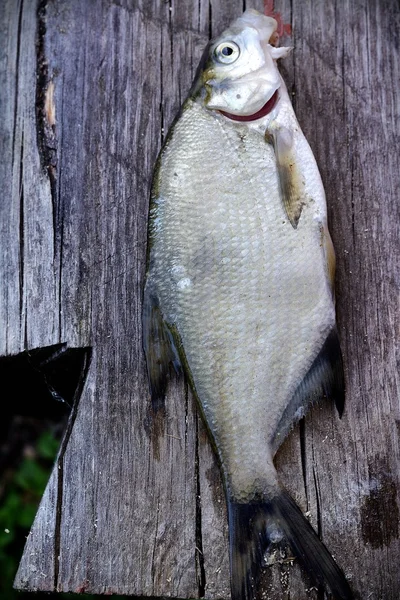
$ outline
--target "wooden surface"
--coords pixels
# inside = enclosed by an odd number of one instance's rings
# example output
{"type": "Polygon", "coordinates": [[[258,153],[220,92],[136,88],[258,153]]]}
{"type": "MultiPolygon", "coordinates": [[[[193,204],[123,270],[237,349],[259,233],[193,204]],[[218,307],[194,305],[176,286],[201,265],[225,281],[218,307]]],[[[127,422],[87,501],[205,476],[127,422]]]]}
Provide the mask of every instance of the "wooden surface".
{"type": "MultiPolygon", "coordinates": [[[[182,382],[170,386],[165,420],[154,422],[151,418],[141,343],[140,308],[145,256],[147,211],[152,168],[163,137],[189,87],[204,44],[243,11],[243,0],[55,0],[43,1],[3,0],[0,21],[1,164],[0,356],[62,342],[71,347],[92,347],[92,357],[85,382],[24,552],[16,580],[17,589],[129,594],[147,596],[229,598],[226,513],[218,470],[191,396],[182,382]]],[[[337,291],[338,322],[346,366],[347,406],[341,421],[330,405],[317,406],[291,434],[276,458],[281,477],[349,577],[357,598],[364,600],[399,599],[399,450],[400,412],[395,352],[399,319],[397,310],[399,253],[399,12],[396,0],[358,0],[340,3],[329,0],[277,0],[275,6],[292,25],[294,53],[281,65],[301,124],[315,153],[326,188],[331,230],[338,258],[337,291]]],[[[264,573],[262,599],[323,599],[296,565],[278,563],[264,573]]],[[[261,0],[251,5],[262,10],[261,0]]]]}

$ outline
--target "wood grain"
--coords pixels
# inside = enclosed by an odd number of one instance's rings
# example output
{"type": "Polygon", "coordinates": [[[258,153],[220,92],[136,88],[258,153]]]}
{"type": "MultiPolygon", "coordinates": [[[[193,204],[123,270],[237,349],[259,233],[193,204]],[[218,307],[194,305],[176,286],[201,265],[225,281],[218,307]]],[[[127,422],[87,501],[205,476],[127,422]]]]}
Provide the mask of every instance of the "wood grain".
{"type": "MultiPolygon", "coordinates": [[[[0,143],[1,222],[0,356],[62,342],[71,347],[92,347],[92,359],[63,444],[25,548],[15,584],[18,589],[130,594],[136,596],[229,599],[226,512],[218,468],[191,396],[183,382],[173,382],[169,389],[164,420],[151,416],[141,343],[140,310],[145,258],[148,200],[152,169],[164,136],[189,88],[204,45],[243,10],[245,2],[214,0],[48,0],[4,0],[0,21],[1,34],[0,91],[2,111],[0,143]]],[[[399,196],[399,14],[396,0],[357,0],[353,2],[282,0],[274,5],[292,25],[294,53],[281,65],[302,127],[316,155],[326,189],[331,230],[338,259],[337,290],[338,323],[346,364],[347,406],[341,421],[330,405],[317,406],[292,433],[276,459],[282,479],[344,569],[359,600],[397,600],[400,588],[399,564],[399,381],[395,351],[398,338],[399,196]]],[[[296,565],[278,564],[266,570],[260,595],[261,599],[323,599],[296,565]]]]}

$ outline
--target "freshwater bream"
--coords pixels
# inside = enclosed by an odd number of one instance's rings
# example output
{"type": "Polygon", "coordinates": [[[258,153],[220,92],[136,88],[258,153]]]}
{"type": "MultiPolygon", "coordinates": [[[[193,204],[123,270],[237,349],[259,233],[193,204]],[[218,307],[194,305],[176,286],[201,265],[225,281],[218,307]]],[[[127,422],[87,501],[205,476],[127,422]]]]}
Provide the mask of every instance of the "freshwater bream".
{"type": "Polygon", "coordinates": [[[297,121],[284,83],[277,68],[276,60],[287,55],[291,48],[276,48],[269,43],[277,27],[276,20],[249,9],[218,38],[207,46],[191,91],[167,137],[156,166],[150,207],[148,264],[143,305],[143,339],[154,409],[162,405],[171,363],[178,372],[182,366],[197,399],[220,462],[228,504],[232,599],[252,599],[264,552],[274,538],[285,537],[296,557],[317,583],[323,583],[336,599],[350,599],[352,595],[345,577],[294,501],[281,486],[273,462],[274,454],[294,424],[304,415],[311,404],[325,395],[335,401],[341,413],[344,400],[342,359],[336,331],[333,284],[335,259],[327,224],[324,188],[313,155],[297,121]]]}

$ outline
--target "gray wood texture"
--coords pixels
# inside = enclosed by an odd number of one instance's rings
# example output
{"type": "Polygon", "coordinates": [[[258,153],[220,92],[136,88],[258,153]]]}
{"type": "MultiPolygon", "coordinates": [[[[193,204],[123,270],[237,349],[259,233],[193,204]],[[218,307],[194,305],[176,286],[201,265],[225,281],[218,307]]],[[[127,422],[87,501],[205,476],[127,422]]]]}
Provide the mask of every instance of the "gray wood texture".
{"type": "MultiPolygon", "coordinates": [[[[243,11],[243,0],[3,0],[0,18],[1,161],[0,356],[65,341],[71,347],[91,346],[93,354],[82,394],[74,410],[58,458],[27,542],[15,583],[18,589],[128,594],[153,597],[229,599],[226,511],[218,468],[190,393],[182,382],[170,385],[165,420],[151,420],[140,329],[141,286],[144,274],[148,201],[152,169],[165,133],[188,90],[205,43],[243,11]]],[[[331,230],[337,254],[337,311],[346,369],[347,405],[341,421],[330,404],[318,405],[291,434],[276,458],[282,479],[347,574],[359,600],[398,600],[400,591],[399,498],[399,444],[400,422],[399,381],[395,352],[398,337],[399,197],[399,8],[397,0],[276,0],[275,7],[293,27],[294,53],[281,65],[301,124],[316,156],[326,188],[331,230]]],[[[276,564],[265,571],[260,597],[271,600],[320,600],[325,596],[313,588],[295,563],[276,564]]],[[[262,10],[261,0],[251,5],[262,10]]]]}

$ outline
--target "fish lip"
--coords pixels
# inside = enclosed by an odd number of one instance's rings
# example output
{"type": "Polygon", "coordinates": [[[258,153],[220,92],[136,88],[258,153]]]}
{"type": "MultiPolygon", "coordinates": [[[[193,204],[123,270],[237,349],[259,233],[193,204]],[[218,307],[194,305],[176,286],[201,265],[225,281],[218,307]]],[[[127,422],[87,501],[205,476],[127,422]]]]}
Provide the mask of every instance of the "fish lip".
{"type": "Polygon", "coordinates": [[[258,120],[264,117],[270,113],[276,105],[279,99],[278,88],[261,108],[257,112],[250,115],[238,115],[230,113],[220,110],[218,112],[231,120],[235,121],[244,122],[248,122],[258,120]]]}

